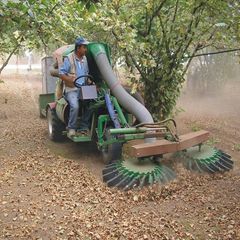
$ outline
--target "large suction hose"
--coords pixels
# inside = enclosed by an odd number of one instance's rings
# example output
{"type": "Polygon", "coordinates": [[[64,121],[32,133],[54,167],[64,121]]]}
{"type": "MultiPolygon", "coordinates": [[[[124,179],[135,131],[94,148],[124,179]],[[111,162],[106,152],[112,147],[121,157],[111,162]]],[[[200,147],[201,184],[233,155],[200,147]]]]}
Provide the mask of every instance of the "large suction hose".
{"type": "MultiPolygon", "coordinates": [[[[139,122],[144,123],[152,123],[154,122],[152,117],[148,110],[125,90],[117,79],[108,60],[104,47],[100,44],[93,44],[95,45],[90,48],[96,63],[104,79],[108,85],[112,93],[117,99],[122,106],[129,112],[131,113],[136,117],[139,122]]],[[[148,138],[146,142],[151,142],[155,140],[154,138],[148,138]]]]}
{"type": "MultiPolygon", "coordinates": [[[[100,45],[97,53],[93,54],[93,56],[98,67],[104,79],[108,85],[113,94],[124,108],[135,116],[139,122],[144,123],[152,123],[154,122],[152,117],[148,110],[125,90],[117,79],[115,75],[112,70],[112,68],[109,62],[106,54],[104,48],[100,45]]],[[[94,51],[96,48],[95,46],[94,51]]]]}

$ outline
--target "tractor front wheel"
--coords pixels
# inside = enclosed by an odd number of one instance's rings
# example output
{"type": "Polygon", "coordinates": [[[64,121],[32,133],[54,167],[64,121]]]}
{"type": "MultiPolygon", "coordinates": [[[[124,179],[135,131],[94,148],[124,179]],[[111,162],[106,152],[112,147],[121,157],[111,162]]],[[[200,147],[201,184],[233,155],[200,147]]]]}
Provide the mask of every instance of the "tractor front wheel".
{"type": "Polygon", "coordinates": [[[64,129],[65,131],[65,126],[58,117],[56,113],[55,109],[51,109],[50,106],[47,110],[48,129],[48,133],[49,137],[52,141],[59,142],[64,140],[65,138],[65,136],[63,134],[64,129]]]}

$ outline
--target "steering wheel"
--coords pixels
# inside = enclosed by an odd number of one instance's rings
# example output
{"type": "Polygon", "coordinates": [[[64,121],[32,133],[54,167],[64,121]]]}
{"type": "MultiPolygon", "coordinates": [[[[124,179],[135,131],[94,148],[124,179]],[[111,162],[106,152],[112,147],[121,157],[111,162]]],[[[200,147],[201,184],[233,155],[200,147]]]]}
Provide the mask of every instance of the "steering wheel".
{"type": "MultiPolygon", "coordinates": [[[[74,80],[74,86],[78,88],[80,88],[80,87],[84,85],[79,83],[76,81],[81,78],[89,78],[92,82],[93,80],[93,76],[91,75],[82,75],[78,77],[74,80]]],[[[86,84],[86,81],[84,81],[84,84],[86,84]]]]}

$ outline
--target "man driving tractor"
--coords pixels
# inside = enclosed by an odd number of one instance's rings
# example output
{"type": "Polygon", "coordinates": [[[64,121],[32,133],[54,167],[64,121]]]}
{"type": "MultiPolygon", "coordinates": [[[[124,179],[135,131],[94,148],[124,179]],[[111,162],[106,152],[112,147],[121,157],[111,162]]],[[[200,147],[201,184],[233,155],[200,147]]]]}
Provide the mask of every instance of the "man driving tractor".
{"type": "MultiPolygon", "coordinates": [[[[54,52],[54,57],[61,66],[60,71],[54,69],[50,71],[51,75],[63,79],[57,83],[55,93],[47,89],[44,94],[40,94],[39,103],[41,117],[47,117],[48,123],[48,135],[51,140],[56,142],[64,140],[65,131],[68,126],[68,138],[77,143],[95,142],[98,148],[102,153],[102,157],[107,164],[103,171],[103,180],[109,187],[113,186],[127,190],[161,182],[166,183],[177,175],[160,160],[163,155],[171,153],[179,157],[185,167],[191,171],[206,172],[211,173],[228,171],[233,168],[234,162],[229,154],[203,143],[209,139],[210,132],[202,130],[178,136],[177,131],[177,125],[173,118],[158,122],[154,122],[152,115],[136,96],[129,94],[120,83],[113,71],[110,56],[110,49],[107,44],[96,42],[89,43],[82,38],[77,38],[76,44],[61,47],[54,52]],[[96,86],[82,86],[87,84],[87,78],[94,79],[99,87],[97,92],[96,86]],[[87,130],[91,123],[90,133],[86,136],[78,135],[79,129],[87,130]],[[142,141],[131,142],[128,146],[127,152],[123,153],[123,144],[138,139],[142,141]],[[64,97],[61,90],[57,96],[57,89],[64,82],[64,97]],[[138,120],[139,124],[133,124],[133,117],[138,120]],[[86,75],[89,71],[94,77],[86,75]],[[87,59],[90,64],[88,69],[87,59]],[[88,110],[83,114],[84,109],[88,110]]],[[[46,86],[53,79],[44,78],[46,86]]]]}
{"type": "MultiPolygon", "coordinates": [[[[74,137],[77,132],[77,123],[79,108],[79,96],[80,92],[79,88],[75,87],[74,80],[79,77],[84,75],[88,75],[89,70],[86,56],[87,48],[88,41],[87,41],[82,37],[78,37],[75,42],[75,51],[68,55],[64,60],[63,64],[59,70],[59,74],[61,79],[64,83],[64,95],[68,103],[70,108],[69,119],[67,127],[69,137],[74,137]]],[[[87,109],[83,115],[78,131],[78,133],[85,135],[88,134],[89,130],[90,111],[87,109]]],[[[78,85],[85,85],[86,77],[78,78],[78,85]]]]}

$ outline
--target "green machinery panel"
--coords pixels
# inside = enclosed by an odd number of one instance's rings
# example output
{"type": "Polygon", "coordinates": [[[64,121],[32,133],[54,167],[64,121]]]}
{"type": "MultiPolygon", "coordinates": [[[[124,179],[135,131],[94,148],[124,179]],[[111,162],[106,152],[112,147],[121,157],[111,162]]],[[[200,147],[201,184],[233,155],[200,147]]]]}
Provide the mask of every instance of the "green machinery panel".
{"type": "Polygon", "coordinates": [[[46,117],[46,110],[47,104],[55,101],[55,95],[54,93],[51,93],[47,94],[40,94],[39,97],[39,105],[40,113],[40,117],[46,117]]]}

